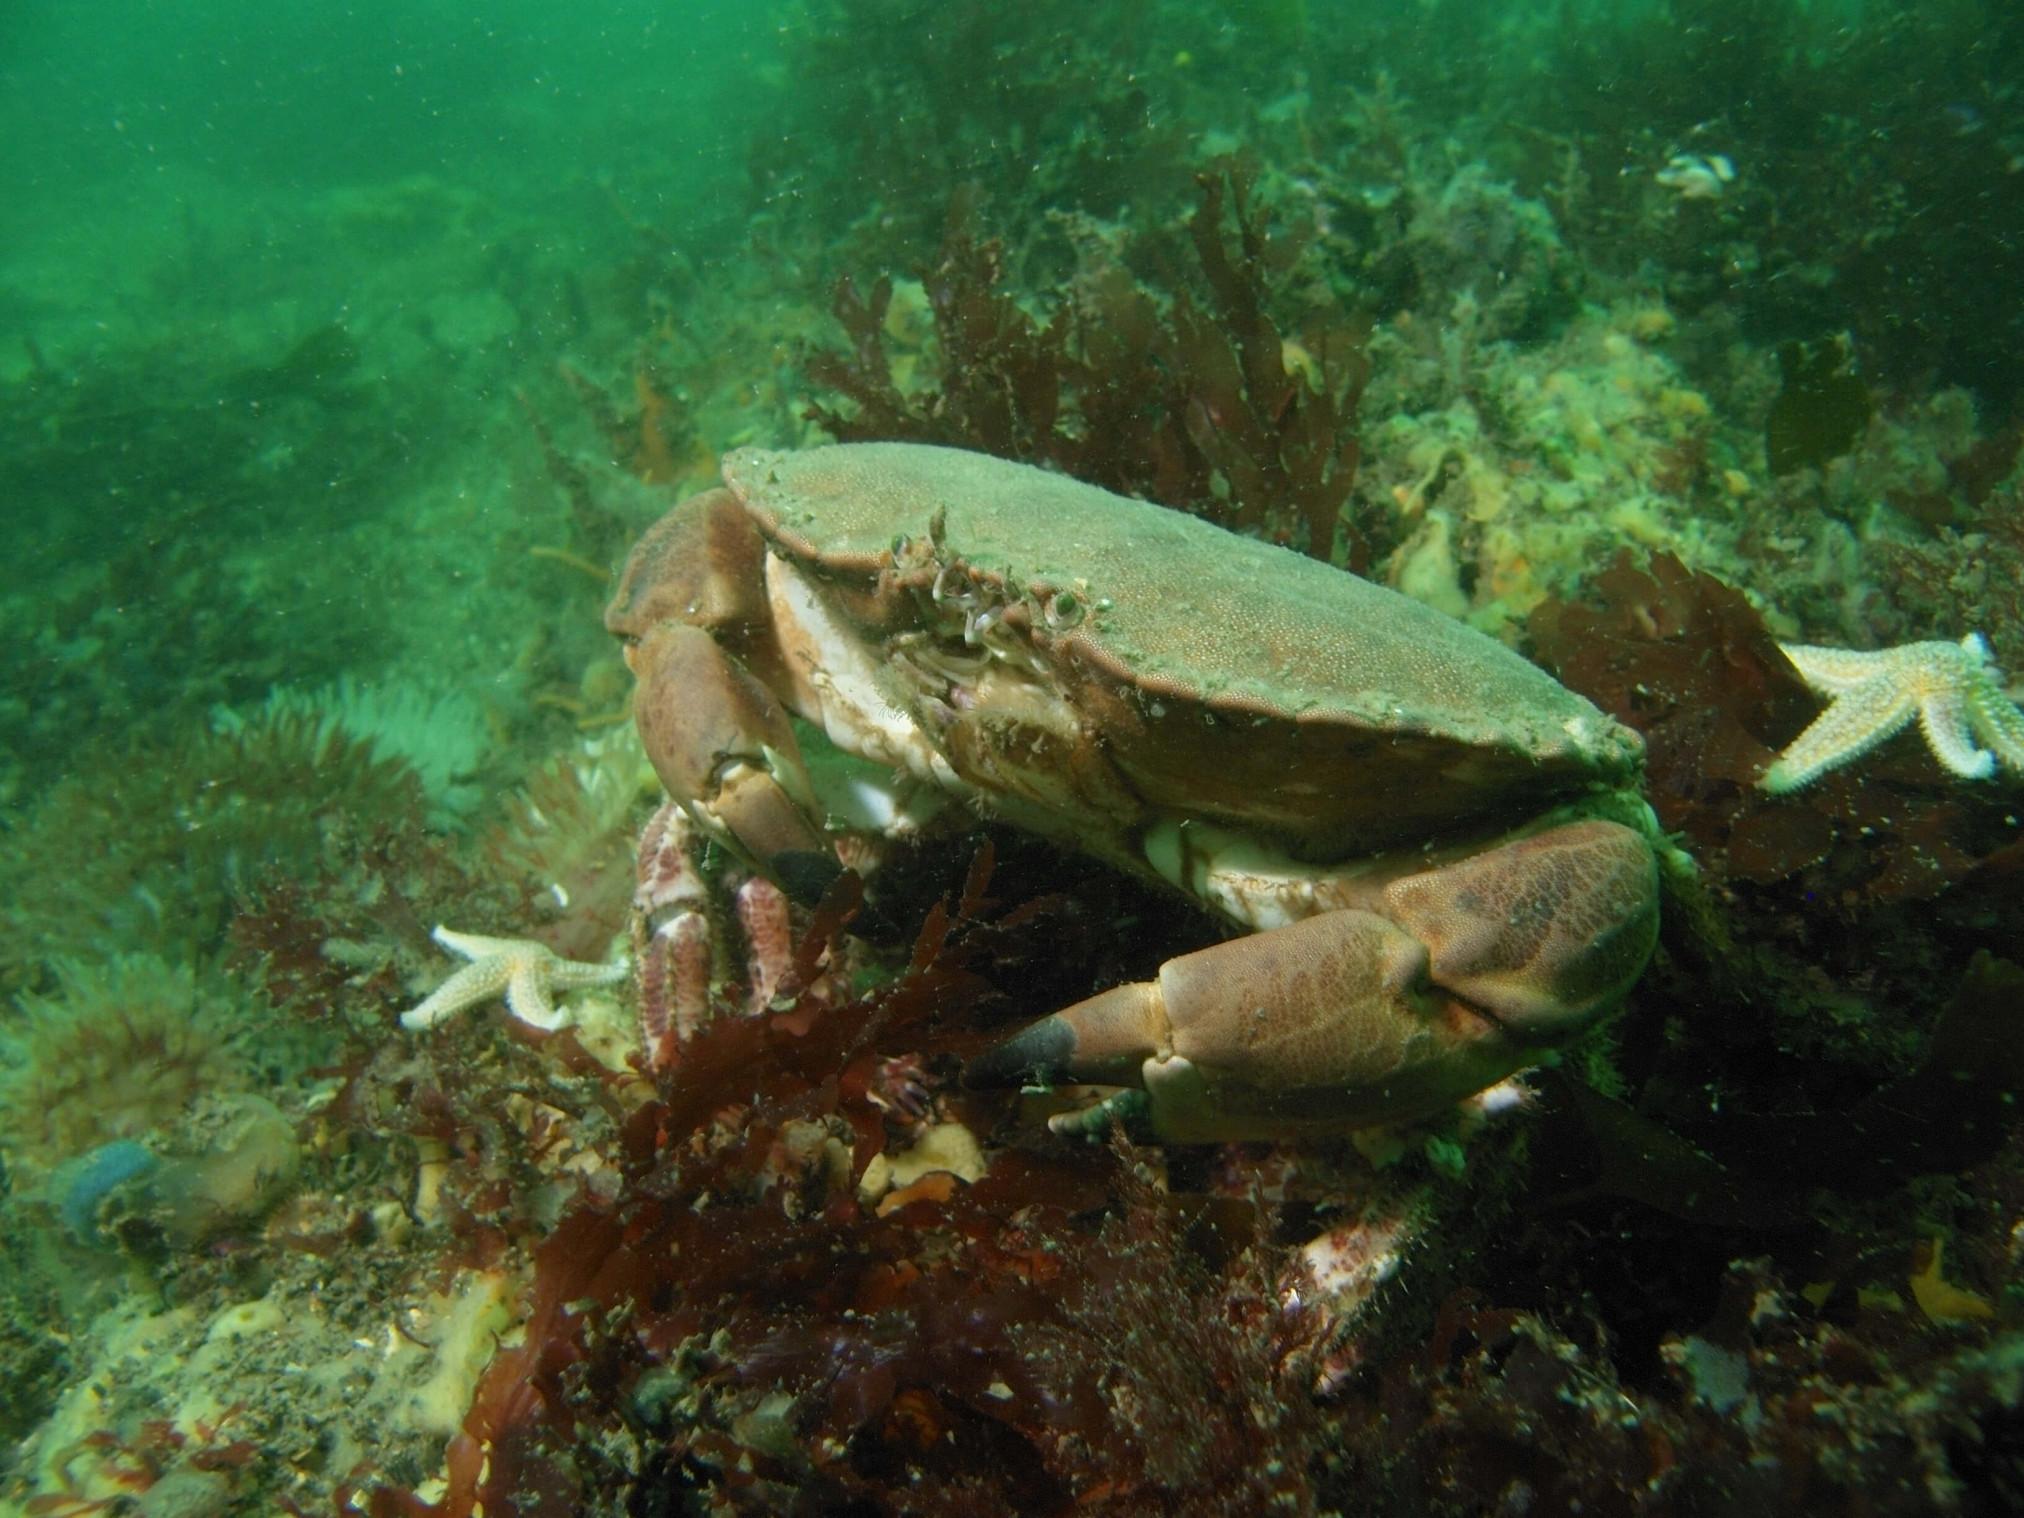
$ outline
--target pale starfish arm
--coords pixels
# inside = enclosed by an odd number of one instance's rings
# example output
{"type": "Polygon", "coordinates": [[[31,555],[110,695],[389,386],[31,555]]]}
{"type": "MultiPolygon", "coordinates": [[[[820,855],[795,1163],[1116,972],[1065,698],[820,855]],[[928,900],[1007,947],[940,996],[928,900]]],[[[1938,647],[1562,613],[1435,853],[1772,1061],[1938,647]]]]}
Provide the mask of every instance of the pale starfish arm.
{"type": "Polygon", "coordinates": [[[565,990],[609,984],[623,978],[629,972],[629,964],[623,960],[615,963],[593,963],[565,960],[544,949],[543,953],[547,955],[547,965],[544,979],[548,988],[565,990]]]}
{"type": "Polygon", "coordinates": [[[1920,724],[1926,741],[1937,760],[1952,773],[1965,779],[1985,779],[1994,773],[1995,757],[1976,745],[1971,735],[1970,700],[1966,692],[1956,687],[1947,687],[1928,692],[1919,703],[1920,724]]]}
{"type": "Polygon", "coordinates": [[[1794,742],[1783,751],[1758,783],[1772,794],[1784,794],[1804,787],[1828,771],[1850,762],[1904,729],[1920,707],[1914,695],[1887,680],[1874,678],[1867,685],[1856,687],[1836,698],[1794,742]]]}
{"type": "Polygon", "coordinates": [[[401,1022],[405,1028],[417,1031],[432,1027],[477,1002],[499,995],[506,987],[508,976],[496,967],[480,961],[456,972],[420,1004],[402,1015],[401,1022]]]}
{"type": "Polygon", "coordinates": [[[499,956],[532,946],[529,941],[460,932],[439,924],[433,930],[431,935],[440,945],[463,958],[475,962],[490,957],[499,956]]]}
{"type": "Polygon", "coordinates": [[[1781,650],[1793,664],[1809,688],[1823,695],[1838,696],[1874,680],[1901,650],[1864,651],[1812,645],[1780,644],[1781,650]]]}
{"type": "Polygon", "coordinates": [[[1987,678],[1969,694],[1967,709],[1968,720],[1976,737],[1989,748],[2006,768],[2024,776],[2024,712],[2002,692],[1993,678],[1987,678]]]}
{"type": "Polygon", "coordinates": [[[514,1017],[537,1028],[552,1031],[561,1026],[566,1018],[554,1006],[546,980],[541,973],[538,962],[529,962],[521,967],[511,978],[505,990],[507,1008],[514,1017]]]}

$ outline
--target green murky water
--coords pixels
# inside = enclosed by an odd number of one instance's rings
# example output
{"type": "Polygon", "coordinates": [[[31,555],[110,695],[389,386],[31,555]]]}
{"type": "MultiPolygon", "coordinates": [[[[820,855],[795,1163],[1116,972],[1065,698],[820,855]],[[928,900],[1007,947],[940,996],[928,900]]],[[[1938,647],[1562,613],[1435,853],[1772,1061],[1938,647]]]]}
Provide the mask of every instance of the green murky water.
{"type": "MultiPolygon", "coordinates": [[[[1277,0],[769,0],[557,6],[17,4],[0,29],[0,1513],[569,1512],[1703,1511],[2004,1510],[2019,1488],[2016,1059],[2024,773],[2004,745],[2024,658],[2024,12],[2009,4],[1277,0]],[[526,1034],[491,993],[426,1034],[398,1021],[461,964],[429,936],[439,922],[601,965],[640,960],[662,918],[635,918],[635,839],[662,795],[630,722],[631,677],[601,617],[629,545],[735,449],[891,438],[984,450],[1168,505],[1388,585],[1503,641],[1645,737],[1647,798],[1681,853],[1655,962],[1612,1019],[1552,1052],[1515,1098],[1301,1149],[1069,1145],[1027,1105],[963,1092],[960,1063],[1009,1029],[1226,932],[1190,904],[958,806],[871,876],[866,910],[744,1024],[761,939],[733,908],[745,863],[700,854],[716,1024],[657,1072],[635,1026],[650,985],[562,986],[569,1034],[526,1034]],[[1931,717],[1776,798],[1756,781],[1824,706],[1779,643],[1875,650],[1974,634],[1989,663],[1931,717]]],[[[1046,739],[1086,778],[1129,745],[1093,718],[1046,739]]],[[[929,726],[971,709],[976,607],[929,726]]],[[[1288,798],[1367,781],[1287,769],[1243,784],[1288,798]]],[[[818,941],[845,908],[811,888],[784,931],[818,941]]],[[[1354,848],[1278,828],[1280,853],[1352,865],[1354,848]]]]}

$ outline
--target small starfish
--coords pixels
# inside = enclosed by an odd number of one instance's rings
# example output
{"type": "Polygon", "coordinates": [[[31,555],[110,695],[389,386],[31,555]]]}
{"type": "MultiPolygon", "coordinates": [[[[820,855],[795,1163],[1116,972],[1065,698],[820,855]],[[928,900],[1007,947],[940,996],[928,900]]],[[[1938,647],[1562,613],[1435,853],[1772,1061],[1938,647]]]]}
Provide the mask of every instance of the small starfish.
{"type": "Polygon", "coordinates": [[[1811,689],[1830,698],[1830,705],[1770,766],[1758,784],[1776,795],[1801,789],[1828,771],[1848,763],[1900,732],[1917,715],[1928,746],[1943,766],[1962,779],[1989,779],[1999,765],[2024,775],[2024,713],[2006,695],[1984,639],[1972,633],[1957,643],[1925,641],[1869,652],[1800,645],[1780,645],[1811,689]]]}
{"type": "Polygon", "coordinates": [[[567,1016],[553,1005],[552,991],[611,983],[626,974],[626,965],[603,965],[564,960],[545,945],[532,941],[460,933],[438,925],[432,935],[443,946],[471,962],[439,986],[424,1002],[401,1016],[403,1027],[415,1030],[431,1027],[472,1005],[504,995],[510,1013],[533,1026],[550,1031],[562,1026],[567,1016]]]}

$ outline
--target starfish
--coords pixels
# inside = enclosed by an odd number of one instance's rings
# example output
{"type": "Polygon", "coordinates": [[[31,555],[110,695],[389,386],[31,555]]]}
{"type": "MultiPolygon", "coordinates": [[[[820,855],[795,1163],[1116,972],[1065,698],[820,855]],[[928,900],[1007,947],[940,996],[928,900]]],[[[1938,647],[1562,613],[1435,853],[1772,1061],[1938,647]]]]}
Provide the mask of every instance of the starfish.
{"type": "Polygon", "coordinates": [[[438,943],[471,962],[454,973],[423,1002],[401,1016],[403,1027],[415,1030],[431,1027],[472,1005],[504,995],[510,1013],[537,1028],[554,1031],[567,1017],[553,1006],[553,991],[609,983],[626,974],[626,965],[604,965],[565,960],[544,945],[533,941],[460,933],[439,925],[432,934],[438,943]]]}
{"type": "Polygon", "coordinates": [[[1929,748],[1945,768],[1963,779],[1989,779],[2000,765],[2024,775],[2024,712],[2006,695],[1984,639],[1972,633],[1957,643],[1925,641],[1869,652],[1800,645],[1780,645],[1811,689],[1830,698],[1830,705],[1775,759],[1758,784],[1778,795],[1801,789],[1828,771],[1848,763],[1901,731],[1916,715],[1929,748]]]}

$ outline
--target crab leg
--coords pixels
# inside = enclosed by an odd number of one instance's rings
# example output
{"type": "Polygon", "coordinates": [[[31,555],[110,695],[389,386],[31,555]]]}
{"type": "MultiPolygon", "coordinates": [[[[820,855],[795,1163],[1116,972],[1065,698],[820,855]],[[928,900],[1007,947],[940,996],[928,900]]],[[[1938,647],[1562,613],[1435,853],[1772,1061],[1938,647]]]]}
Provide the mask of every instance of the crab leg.
{"type": "Polygon", "coordinates": [[[1593,1019],[1622,996],[1644,966],[1656,934],[1657,870],[1643,839],[1616,823],[1589,821],[1548,830],[1463,862],[1391,881],[1371,908],[1339,909],[1169,960],[1150,981],[1121,985],[1042,1020],[971,1062],[964,1079],[972,1086],[1003,1086],[1036,1077],[1141,1087],[1158,1136],[1178,1142],[1300,1136],[1422,1116],[1494,1083],[1593,1019]]]}

